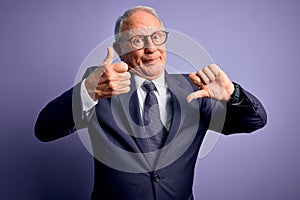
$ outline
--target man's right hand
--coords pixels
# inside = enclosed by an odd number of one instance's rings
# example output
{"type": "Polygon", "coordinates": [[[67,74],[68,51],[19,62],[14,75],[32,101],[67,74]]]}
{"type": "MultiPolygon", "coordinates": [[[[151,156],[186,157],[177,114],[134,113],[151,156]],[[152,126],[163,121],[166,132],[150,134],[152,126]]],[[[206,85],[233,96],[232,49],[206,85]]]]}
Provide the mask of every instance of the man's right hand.
{"type": "Polygon", "coordinates": [[[113,63],[114,51],[111,47],[107,47],[107,55],[103,62],[88,76],[85,82],[85,86],[90,97],[94,100],[101,98],[105,98],[129,92],[130,88],[130,74],[128,71],[128,65],[123,62],[117,63],[113,63]]]}

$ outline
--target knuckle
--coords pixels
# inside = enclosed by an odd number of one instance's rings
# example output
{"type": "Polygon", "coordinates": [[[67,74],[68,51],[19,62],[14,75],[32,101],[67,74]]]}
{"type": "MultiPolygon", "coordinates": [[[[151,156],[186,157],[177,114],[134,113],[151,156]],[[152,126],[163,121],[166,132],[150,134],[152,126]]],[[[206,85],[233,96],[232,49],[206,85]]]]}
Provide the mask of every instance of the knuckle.
{"type": "Polygon", "coordinates": [[[209,63],[208,68],[212,68],[215,67],[215,64],[210,64],[209,63]]]}
{"type": "Polygon", "coordinates": [[[109,66],[106,62],[105,64],[104,62],[103,67],[104,72],[106,72],[110,70],[110,64],[109,66]]]}
{"type": "Polygon", "coordinates": [[[205,74],[209,72],[209,68],[208,67],[204,67],[203,70],[203,71],[205,74]]]}
{"type": "Polygon", "coordinates": [[[196,76],[196,74],[194,72],[189,74],[189,78],[195,78],[196,76]]]}
{"type": "Polygon", "coordinates": [[[199,70],[195,73],[199,76],[201,76],[203,74],[202,70],[199,70]]]}
{"type": "Polygon", "coordinates": [[[106,76],[108,76],[110,73],[110,69],[106,67],[103,71],[103,75],[106,76]]]}
{"type": "Polygon", "coordinates": [[[114,79],[114,73],[110,71],[106,74],[106,77],[107,81],[112,82],[114,79]]]}
{"type": "Polygon", "coordinates": [[[120,67],[127,68],[129,66],[124,62],[122,62],[118,65],[120,65],[120,67]]]}
{"type": "Polygon", "coordinates": [[[109,75],[107,76],[106,77],[106,78],[109,83],[112,82],[112,77],[113,76],[109,75]]]}
{"type": "Polygon", "coordinates": [[[203,67],[203,71],[207,71],[209,68],[210,67],[207,66],[203,67]]]}
{"type": "Polygon", "coordinates": [[[126,75],[129,80],[131,78],[131,74],[128,72],[126,72],[126,75]]]}
{"type": "Polygon", "coordinates": [[[108,88],[112,90],[114,89],[116,85],[114,84],[116,83],[110,82],[108,84],[108,88]]]}

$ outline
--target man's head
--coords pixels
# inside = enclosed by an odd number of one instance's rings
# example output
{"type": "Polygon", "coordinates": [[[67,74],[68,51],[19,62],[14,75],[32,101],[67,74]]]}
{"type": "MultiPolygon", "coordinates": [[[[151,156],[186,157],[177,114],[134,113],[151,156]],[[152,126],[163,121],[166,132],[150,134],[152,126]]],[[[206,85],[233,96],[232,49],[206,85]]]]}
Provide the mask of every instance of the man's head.
{"type": "Polygon", "coordinates": [[[119,55],[120,59],[128,64],[130,71],[146,79],[151,80],[158,78],[164,70],[164,66],[166,62],[166,55],[165,42],[167,38],[168,33],[164,31],[163,26],[156,13],[152,8],[139,6],[128,10],[117,20],[115,28],[115,37],[116,41],[114,44],[115,49],[119,55]]]}

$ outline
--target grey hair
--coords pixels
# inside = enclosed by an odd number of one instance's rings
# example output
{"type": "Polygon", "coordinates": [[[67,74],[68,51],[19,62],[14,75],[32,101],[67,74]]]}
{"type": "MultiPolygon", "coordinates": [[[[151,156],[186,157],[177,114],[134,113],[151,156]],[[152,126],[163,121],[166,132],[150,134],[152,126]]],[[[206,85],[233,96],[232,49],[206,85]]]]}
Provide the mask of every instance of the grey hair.
{"type": "Polygon", "coordinates": [[[123,15],[119,17],[118,18],[115,24],[114,32],[115,36],[115,41],[120,41],[120,35],[122,26],[125,19],[130,16],[136,11],[138,10],[142,10],[147,12],[151,14],[157,18],[160,22],[162,25],[162,23],[157,14],[155,10],[155,9],[152,8],[147,6],[137,6],[132,8],[131,8],[125,11],[123,15]]]}

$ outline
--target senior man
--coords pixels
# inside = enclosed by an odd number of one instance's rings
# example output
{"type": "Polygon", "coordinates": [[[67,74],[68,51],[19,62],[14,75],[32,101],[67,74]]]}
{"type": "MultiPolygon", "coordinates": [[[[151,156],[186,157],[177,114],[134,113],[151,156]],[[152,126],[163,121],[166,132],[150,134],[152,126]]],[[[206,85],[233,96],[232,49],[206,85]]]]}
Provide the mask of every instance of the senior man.
{"type": "Polygon", "coordinates": [[[166,57],[166,42],[169,34],[164,28],[162,23],[153,9],[148,7],[141,6],[128,9],[117,21],[115,27],[115,41],[113,46],[122,62],[113,63],[114,54],[112,48],[108,48],[108,53],[102,64],[96,67],[88,68],[82,81],[49,103],[40,113],[36,123],[35,130],[36,136],[43,141],[51,141],[70,134],[84,128],[88,128],[95,159],[94,188],[91,199],[123,199],[162,200],[173,199],[182,200],[193,199],[192,189],[195,166],[199,149],[207,130],[210,129],[225,134],[239,133],[243,132],[248,133],[263,127],[266,123],[266,113],[260,101],[237,84],[232,82],[224,72],[216,65],[212,64],[194,73],[187,74],[168,74],[165,69],[166,57]]]}

